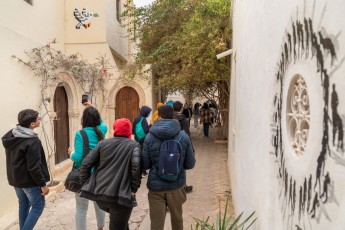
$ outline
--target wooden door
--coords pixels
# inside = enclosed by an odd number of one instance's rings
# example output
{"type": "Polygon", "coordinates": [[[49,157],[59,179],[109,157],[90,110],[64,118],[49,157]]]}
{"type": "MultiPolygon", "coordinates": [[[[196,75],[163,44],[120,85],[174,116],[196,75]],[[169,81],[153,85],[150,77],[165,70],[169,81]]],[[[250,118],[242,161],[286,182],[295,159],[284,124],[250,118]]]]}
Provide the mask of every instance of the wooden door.
{"type": "Polygon", "coordinates": [[[116,108],[115,119],[123,118],[127,118],[133,123],[135,117],[139,115],[139,110],[140,112],[139,105],[139,97],[137,92],[131,87],[125,87],[121,89],[120,89],[116,96],[116,108]]]}
{"type": "Polygon", "coordinates": [[[55,164],[57,164],[67,159],[68,159],[68,153],[67,153],[69,145],[69,128],[68,105],[68,101],[66,92],[64,87],[62,86],[61,86],[56,88],[54,96],[54,110],[56,113],[56,118],[54,121],[54,135],[56,148],[55,157],[55,164]]]}

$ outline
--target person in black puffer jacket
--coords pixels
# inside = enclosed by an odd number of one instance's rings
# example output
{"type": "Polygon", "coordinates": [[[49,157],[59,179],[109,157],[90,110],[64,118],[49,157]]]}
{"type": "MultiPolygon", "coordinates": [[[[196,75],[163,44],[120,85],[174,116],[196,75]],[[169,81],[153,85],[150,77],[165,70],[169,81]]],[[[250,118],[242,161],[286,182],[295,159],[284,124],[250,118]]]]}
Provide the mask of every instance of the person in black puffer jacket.
{"type": "Polygon", "coordinates": [[[128,230],[128,223],[133,207],[136,206],[135,195],[141,184],[141,149],[139,144],[135,141],[130,139],[131,135],[132,125],[127,118],[117,119],[114,123],[114,138],[107,139],[100,142],[84,159],[80,168],[81,173],[80,180],[84,185],[81,190],[80,196],[92,200],[96,201],[99,207],[110,214],[109,230],[128,230]],[[91,169],[96,166],[95,172],[91,173],[91,169]]]}

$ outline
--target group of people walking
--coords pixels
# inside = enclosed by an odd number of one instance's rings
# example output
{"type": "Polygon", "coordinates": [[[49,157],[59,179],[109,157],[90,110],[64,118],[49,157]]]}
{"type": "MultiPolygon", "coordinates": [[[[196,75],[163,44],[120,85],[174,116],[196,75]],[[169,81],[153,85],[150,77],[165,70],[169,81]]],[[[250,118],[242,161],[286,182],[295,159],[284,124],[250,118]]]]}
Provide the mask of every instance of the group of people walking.
{"type": "MultiPolygon", "coordinates": [[[[160,104],[154,114],[152,124],[149,125],[146,119],[152,110],[147,106],[143,106],[140,111],[140,115],[132,123],[126,118],[117,119],[113,124],[113,138],[105,138],[108,128],[102,120],[98,110],[87,101],[81,118],[82,129],[75,133],[74,148],[69,148],[68,153],[76,168],[80,169],[80,181],[83,185],[79,192],[75,193],[76,207],[76,229],[86,229],[86,217],[89,200],[93,201],[96,215],[98,230],[103,229],[105,225],[105,211],[110,215],[109,230],[127,230],[130,216],[133,208],[137,205],[135,195],[140,186],[143,172],[149,170],[147,185],[149,190],[148,197],[152,230],[163,230],[167,210],[170,210],[172,230],[183,230],[182,205],[187,200],[186,193],[193,188],[186,185],[186,174],[185,170],[192,169],[196,163],[194,150],[191,142],[188,119],[181,119],[182,103],[174,102],[174,106],[160,104]],[[168,175],[162,175],[162,159],[169,163],[171,159],[162,158],[163,152],[172,155],[177,163],[177,169],[174,176],[168,175]],[[86,133],[89,153],[85,156],[85,138],[82,133],[86,133]],[[144,137],[138,134],[144,132],[144,137]],[[163,150],[163,146],[168,148],[163,150]]],[[[40,117],[38,112],[27,108],[18,114],[18,125],[3,136],[2,141],[6,154],[7,177],[10,185],[14,187],[19,203],[19,221],[20,229],[33,229],[43,211],[45,203],[45,197],[49,192],[47,185],[50,177],[42,144],[37,135],[33,130],[40,126],[40,117]]]]}
{"type": "Polygon", "coordinates": [[[215,123],[219,122],[219,120],[218,111],[216,107],[213,103],[210,103],[204,102],[202,106],[199,102],[196,102],[193,107],[193,109],[191,109],[189,105],[187,103],[184,105],[182,114],[187,118],[188,118],[190,122],[191,119],[193,115],[194,119],[194,128],[198,127],[199,124],[203,124],[203,131],[204,137],[208,137],[209,135],[209,127],[211,126],[215,123]]]}

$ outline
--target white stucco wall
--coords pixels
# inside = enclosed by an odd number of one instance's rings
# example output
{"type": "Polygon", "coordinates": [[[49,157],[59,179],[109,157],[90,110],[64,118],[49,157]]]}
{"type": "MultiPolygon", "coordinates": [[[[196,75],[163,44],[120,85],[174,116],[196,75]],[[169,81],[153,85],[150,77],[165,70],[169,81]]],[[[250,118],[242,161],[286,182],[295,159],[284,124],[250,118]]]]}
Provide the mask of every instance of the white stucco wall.
{"type": "MultiPolygon", "coordinates": [[[[230,110],[229,145],[229,163],[234,203],[237,213],[244,211],[248,214],[255,210],[258,219],[253,229],[269,230],[284,229],[344,229],[345,223],[345,155],[343,150],[332,145],[334,113],[332,106],[332,85],[335,84],[339,102],[337,109],[341,124],[344,124],[345,112],[345,67],[344,63],[345,49],[345,18],[343,13],[345,9],[345,2],[340,0],[328,1],[324,0],[316,1],[272,1],[266,0],[256,1],[234,0],[233,5],[233,44],[230,110]],[[290,82],[296,74],[302,75],[306,83],[309,97],[310,113],[309,131],[306,149],[301,157],[296,156],[290,144],[288,136],[289,127],[287,119],[287,101],[290,82]],[[312,58],[311,29],[309,22],[305,28],[304,18],[311,21],[319,50],[312,58]],[[319,31],[334,48],[336,55],[333,64],[329,46],[325,48],[320,40],[319,31]],[[318,55],[322,56],[324,74],[318,71],[318,55]],[[296,26],[296,46],[293,40],[293,25],[296,26]],[[303,26],[298,35],[297,31],[298,22],[303,26]],[[314,201],[319,201],[319,206],[315,205],[315,214],[313,208],[314,201]],[[292,51],[289,47],[289,35],[291,35],[292,51]],[[285,42],[288,48],[288,59],[285,53],[285,42]],[[298,42],[302,39],[297,36],[303,34],[303,42],[298,42]],[[278,120],[274,121],[274,114],[278,115],[278,120]],[[296,57],[293,52],[294,46],[297,51],[296,57]],[[330,184],[326,181],[329,172],[330,184]],[[281,60],[285,63],[280,70],[281,60]],[[321,196],[327,188],[327,195],[321,196]],[[274,105],[275,95],[279,96],[274,105]],[[277,129],[282,134],[277,136],[277,129]],[[277,107],[281,104],[281,110],[277,107]]],[[[339,128],[336,133],[335,145],[338,141],[339,128]]]]}
{"type": "MultiPolygon", "coordinates": [[[[2,99],[2,112],[0,126],[0,133],[3,135],[17,124],[17,116],[19,111],[28,108],[39,110],[40,98],[40,78],[33,75],[29,69],[15,61],[10,55],[16,55],[23,58],[25,56],[23,52],[43,45],[55,38],[60,41],[64,38],[63,21],[63,17],[59,16],[63,14],[63,2],[56,0],[52,1],[34,0],[34,7],[21,0],[4,0],[0,2],[0,8],[3,9],[0,15],[0,51],[1,49],[0,62],[1,72],[0,79],[1,85],[0,96],[2,99]]],[[[17,206],[16,205],[17,201],[13,188],[7,185],[5,154],[2,144],[0,147],[0,179],[1,183],[0,190],[0,204],[0,216],[17,206]]],[[[40,133],[40,127],[36,132],[40,133]]]]}
{"type": "MultiPolygon", "coordinates": [[[[107,42],[112,50],[116,51],[117,54],[121,56],[121,58],[128,60],[131,60],[131,56],[132,48],[131,44],[129,40],[129,37],[127,33],[127,29],[121,26],[126,24],[126,22],[121,19],[121,23],[117,20],[116,15],[117,10],[116,7],[116,1],[112,0],[106,0],[106,12],[107,16],[106,25],[107,25],[106,38],[107,42]]],[[[121,1],[120,2],[120,12],[122,13],[124,9],[123,4],[125,1],[123,0],[121,1]]]]}

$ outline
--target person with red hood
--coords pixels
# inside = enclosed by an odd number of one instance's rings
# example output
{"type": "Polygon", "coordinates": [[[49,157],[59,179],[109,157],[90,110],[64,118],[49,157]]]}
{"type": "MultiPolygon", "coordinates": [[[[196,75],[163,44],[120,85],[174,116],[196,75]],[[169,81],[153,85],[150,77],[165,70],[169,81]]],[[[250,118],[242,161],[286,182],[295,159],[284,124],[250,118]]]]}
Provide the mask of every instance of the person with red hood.
{"type": "Polygon", "coordinates": [[[80,168],[80,182],[84,184],[80,192],[80,196],[97,202],[98,206],[103,210],[110,214],[109,230],[128,230],[128,223],[133,207],[136,207],[135,195],[141,184],[141,149],[139,144],[135,141],[131,140],[132,130],[132,126],[129,120],[125,118],[121,118],[116,120],[113,125],[114,133],[114,138],[107,139],[100,141],[96,147],[85,157],[80,168]],[[95,172],[91,174],[91,169],[96,166],[95,172]]]}

